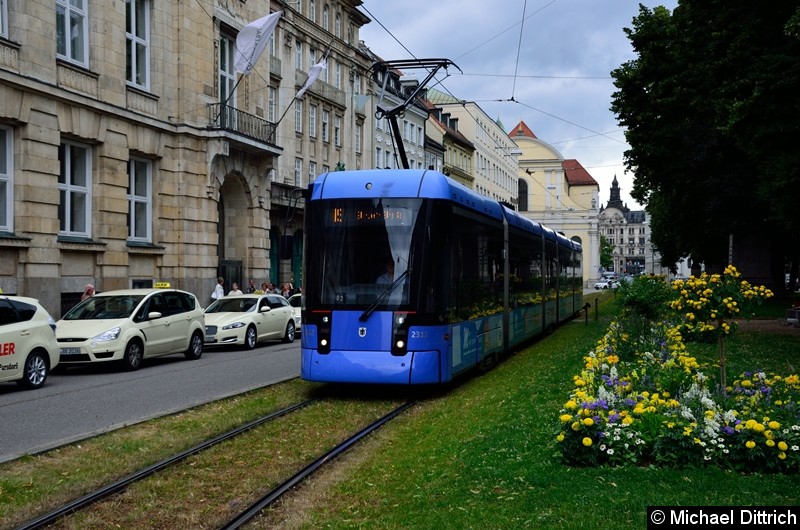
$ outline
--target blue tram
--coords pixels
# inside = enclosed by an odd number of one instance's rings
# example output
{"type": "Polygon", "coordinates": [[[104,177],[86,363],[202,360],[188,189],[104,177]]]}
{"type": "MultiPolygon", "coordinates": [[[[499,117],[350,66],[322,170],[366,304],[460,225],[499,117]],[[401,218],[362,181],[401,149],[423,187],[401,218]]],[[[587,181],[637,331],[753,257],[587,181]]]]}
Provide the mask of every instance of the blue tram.
{"type": "Polygon", "coordinates": [[[460,184],[433,170],[401,170],[336,171],[319,176],[309,187],[305,207],[304,297],[301,378],[311,381],[416,385],[444,383],[474,367],[491,365],[504,352],[574,316],[582,307],[581,246],[577,243],[460,184]]]}

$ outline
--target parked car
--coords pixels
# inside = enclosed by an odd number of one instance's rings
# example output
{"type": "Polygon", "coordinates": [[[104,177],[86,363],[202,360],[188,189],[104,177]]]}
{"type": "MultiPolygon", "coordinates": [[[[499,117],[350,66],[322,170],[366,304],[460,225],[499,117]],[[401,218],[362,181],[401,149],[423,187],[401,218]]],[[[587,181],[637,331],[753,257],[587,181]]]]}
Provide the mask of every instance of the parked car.
{"type": "Polygon", "coordinates": [[[26,297],[0,295],[0,382],[15,381],[25,389],[37,389],[43,386],[51,370],[59,364],[58,347],[55,334],[56,322],[47,311],[39,303],[37,299],[26,297]]]}
{"type": "Polygon", "coordinates": [[[249,349],[254,349],[258,342],[269,340],[281,340],[286,343],[294,342],[296,330],[293,308],[283,296],[276,294],[242,294],[244,295],[229,296],[216,300],[205,310],[206,346],[242,345],[249,349]]]}
{"type": "Polygon", "coordinates": [[[289,304],[293,307],[295,326],[296,333],[301,333],[302,309],[302,295],[300,292],[289,297],[288,300],[289,304]]]}
{"type": "Polygon", "coordinates": [[[69,365],[85,363],[118,361],[125,370],[133,371],[139,368],[143,359],[178,353],[183,353],[188,360],[200,359],[203,351],[205,322],[202,308],[195,295],[184,291],[166,288],[162,289],[135,289],[111,291],[96,294],[82,301],[65,314],[57,323],[56,334],[60,349],[60,364],[69,365]]]}
{"type": "Polygon", "coordinates": [[[618,282],[610,279],[600,280],[594,284],[594,288],[599,290],[602,289],[607,289],[611,288],[612,289],[618,287],[618,282]]]}

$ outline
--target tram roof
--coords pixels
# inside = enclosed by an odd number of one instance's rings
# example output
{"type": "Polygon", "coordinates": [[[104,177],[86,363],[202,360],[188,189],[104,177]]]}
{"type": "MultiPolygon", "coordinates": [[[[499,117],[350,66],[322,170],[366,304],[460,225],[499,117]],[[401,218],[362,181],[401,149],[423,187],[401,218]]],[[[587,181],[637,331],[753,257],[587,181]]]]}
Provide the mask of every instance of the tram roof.
{"type": "Polygon", "coordinates": [[[326,173],[319,176],[310,187],[310,200],[357,198],[423,198],[448,200],[470,209],[497,219],[503,219],[502,205],[477,193],[437,171],[416,169],[371,169],[367,170],[339,171],[326,173]]]}

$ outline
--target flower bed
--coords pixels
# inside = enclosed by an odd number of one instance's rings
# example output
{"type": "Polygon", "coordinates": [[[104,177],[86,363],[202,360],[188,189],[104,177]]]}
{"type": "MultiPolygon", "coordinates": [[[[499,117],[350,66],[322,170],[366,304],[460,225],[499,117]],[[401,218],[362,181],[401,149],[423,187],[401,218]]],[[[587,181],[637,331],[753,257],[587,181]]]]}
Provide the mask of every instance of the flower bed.
{"type": "Polygon", "coordinates": [[[661,320],[649,323],[645,341],[640,336],[632,337],[622,322],[613,323],[591,353],[586,356],[583,370],[573,378],[575,386],[560,412],[557,440],[563,462],[573,465],[655,465],[668,466],[711,465],[743,471],[771,471],[794,472],[800,470],[800,378],[796,375],[784,376],[759,372],[741,374],[719,392],[712,380],[702,372],[695,358],[688,354],[680,327],[661,320]]]}

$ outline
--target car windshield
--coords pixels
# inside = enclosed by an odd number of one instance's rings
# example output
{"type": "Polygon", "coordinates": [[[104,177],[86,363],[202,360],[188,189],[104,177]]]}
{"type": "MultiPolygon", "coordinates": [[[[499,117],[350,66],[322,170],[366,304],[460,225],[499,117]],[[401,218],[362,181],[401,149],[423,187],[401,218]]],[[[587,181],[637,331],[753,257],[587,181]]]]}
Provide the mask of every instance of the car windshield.
{"type": "Polygon", "coordinates": [[[257,302],[257,298],[250,298],[234,297],[232,298],[225,298],[217,300],[206,309],[205,313],[237,312],[249,312],[253,310],[257,302]]]}
{"type": "Polygon", "coordinates": [[[95,295],[81,302],[70,310],[63,318],[65,320],[88,320],[117,319],[129,317],[145,296],[143,295],[135,295],[103,296],[95,295]]]}

